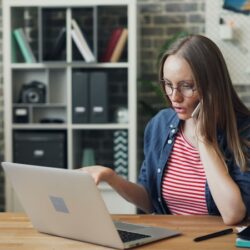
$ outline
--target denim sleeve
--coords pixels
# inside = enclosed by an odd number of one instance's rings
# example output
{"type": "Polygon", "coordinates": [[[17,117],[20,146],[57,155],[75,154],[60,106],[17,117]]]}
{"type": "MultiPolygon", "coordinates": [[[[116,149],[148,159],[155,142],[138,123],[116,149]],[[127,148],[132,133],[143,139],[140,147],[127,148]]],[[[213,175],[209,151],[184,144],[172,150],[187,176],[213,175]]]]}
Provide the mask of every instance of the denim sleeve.
{"type": "Polygon", "coordinates": [[[139,184],[141,184],[146,189],[150,196],[152,191],[155,187],[156,186],[155,184],[154,177],[153,179],[154,173],[153,168],[150,167],[150,153],[151,147],[150,149],[150,144],[152,133],[151,129],[152,125],[152,119],[147,125],[145,129],[144,138],[144,155],[145,157],[143,162],[141,166],[140,173],[138,179],[139,184]]]}
{"type": "Polygon", "coordinates": [[[247,211],[247,216],[250,217],[250,171],[242,172],[240,170],[237,166],[233,171],[234,179],[236,183],[240,189],[243,201],[246,207],[247,211]]]}
{"type": "MultiPolygon", "coordinates": [[[[239,166],[235,165],[234,166],[232,173],[233,174],[233,178],[238,186],[239,186],[241,192],[242,198],[247,210],[247,216],[250,217],[250,161],[249,157],[250,153],[250,149],[249,145],[245,147],[245,151],[248,155],[248,159],[247,164],[248,170],[244,172],[240,171],[240,170],[239,166]]],[[[248,119],[246,123],[245,121],[245,128],[242,132],[241,130],[241,137],[242,137],[250,143],[250,119],[248,119]]]]}

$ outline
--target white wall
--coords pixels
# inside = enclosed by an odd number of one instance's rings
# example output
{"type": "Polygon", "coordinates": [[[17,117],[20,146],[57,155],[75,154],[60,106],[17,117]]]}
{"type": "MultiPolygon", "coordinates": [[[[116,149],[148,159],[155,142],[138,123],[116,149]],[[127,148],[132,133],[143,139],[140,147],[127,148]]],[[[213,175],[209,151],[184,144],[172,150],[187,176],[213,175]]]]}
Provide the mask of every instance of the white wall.
{"type": "Polygon", "coordinates": [[[250,15],[246,15],[238,13],[233,12],[222,8],[223,0],[206,0],[206,35],[212,39],[220,48],[225,58],[234,84],[246,84],[250,85],[250,15]],[[225,40],[221,39],[220,34],[220,27],[219,23],[220,17],[224,19],[227,25],[232,25],[233,29],[233,40],[225,40]]]}

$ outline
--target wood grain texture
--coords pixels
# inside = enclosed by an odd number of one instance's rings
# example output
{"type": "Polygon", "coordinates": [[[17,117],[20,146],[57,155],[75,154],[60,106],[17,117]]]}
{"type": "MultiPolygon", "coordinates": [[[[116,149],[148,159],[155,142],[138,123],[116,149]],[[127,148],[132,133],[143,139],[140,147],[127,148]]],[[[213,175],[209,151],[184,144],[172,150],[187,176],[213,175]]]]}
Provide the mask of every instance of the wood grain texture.
{"type": "MultiPolygon", "coordinates": [[[[181,231],[183,235],[172,238],[163,240],[136,248],[137,249],[168,250],[179,250],[183,249],[188,250],[198,250],[203,249],[207,250],[226,249],[236,249],[235,244],[236,234],[231,234],[215,238],[200,242],[195,242],[192,240],[196,237],[229,228],[223,224],[221,217],[215,216],[182,216],[160,215],[113,215],[113,219],[142,224],[158,226],[181,231]]],[[[17,213],[0,213],[0,250],[40,250],[44,249],[48,250],[80,250],[89,249],[87,250],[110,249],[105,247],[95,245],[73,240],[63,238],[40,233],[34,228],[25,214],[17,213]]],[[[249,224],[250,220],[240,225],[249,224]]]]}

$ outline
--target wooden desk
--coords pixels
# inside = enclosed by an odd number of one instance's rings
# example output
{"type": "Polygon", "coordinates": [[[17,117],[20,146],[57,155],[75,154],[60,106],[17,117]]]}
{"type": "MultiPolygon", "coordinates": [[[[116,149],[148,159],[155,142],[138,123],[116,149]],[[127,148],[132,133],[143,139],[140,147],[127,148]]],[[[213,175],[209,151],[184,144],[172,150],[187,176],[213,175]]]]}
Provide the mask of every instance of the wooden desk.
{"type": "MultiPolygon", "coordinates": [[[[160,215],[113,215],[114,219],[122,220],[133,223],[138,223],[159,226],[181,231],[183,235],[168,239],[163,240],[136,248],[137,249],[151,249],[156,250],[160,249],[183,250],[181,249],[190,250],[202,250],[209,250],[236,249],[235,244],[236,235],[234,234],[227,235],[200,242],[194,242],[192,238],[227,228],[223,223],[221,217],[207,216],[182,216],[160,215]]],[[[26,215],[14,213],[0,213],[0,250],[40,250],[44,249],[49,250],[78,250],[107,249],[109,248],[86,243],[40,233],[35,230],[26,215]]]]}

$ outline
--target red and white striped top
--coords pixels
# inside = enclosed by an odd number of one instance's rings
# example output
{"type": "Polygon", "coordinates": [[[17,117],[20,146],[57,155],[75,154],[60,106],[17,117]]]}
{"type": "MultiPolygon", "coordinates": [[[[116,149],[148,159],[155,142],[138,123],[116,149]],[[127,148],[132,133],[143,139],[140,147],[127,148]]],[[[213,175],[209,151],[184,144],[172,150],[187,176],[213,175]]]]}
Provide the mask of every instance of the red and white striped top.
{"type": "Polygon", "coordinates": [[[165,172],[163,176],[162,187],[162,194],[165,201],[171,213],[171,214],[190,215],[203,215],[208,214],[205,197],[205,188],[206,178],[203,166],[201,162],[198,150],[188,143],[184,137],[182,132],[178,132],[176,136],[174,145],[166,167],[165,172]]]}

